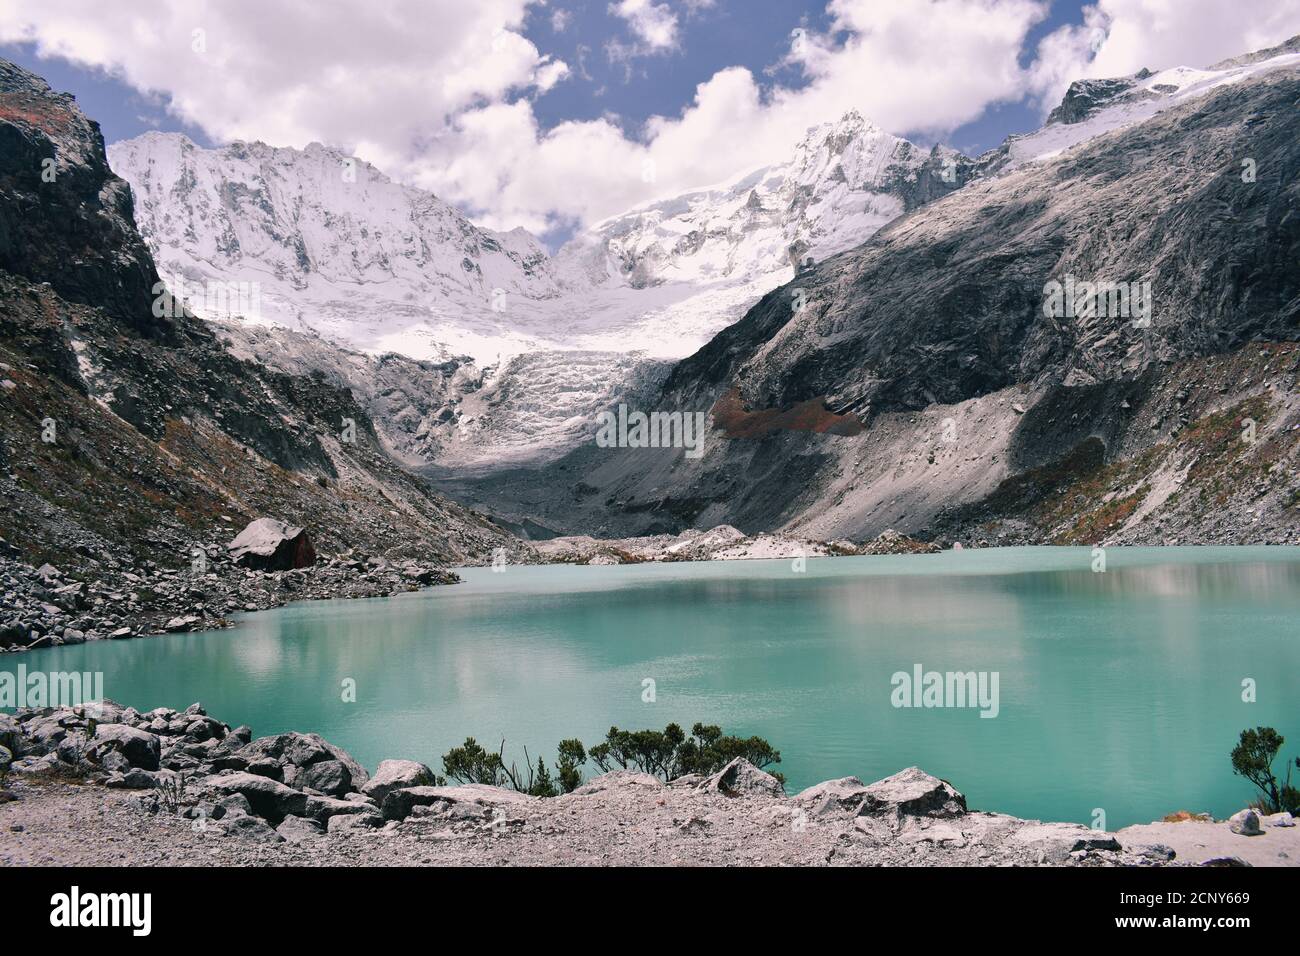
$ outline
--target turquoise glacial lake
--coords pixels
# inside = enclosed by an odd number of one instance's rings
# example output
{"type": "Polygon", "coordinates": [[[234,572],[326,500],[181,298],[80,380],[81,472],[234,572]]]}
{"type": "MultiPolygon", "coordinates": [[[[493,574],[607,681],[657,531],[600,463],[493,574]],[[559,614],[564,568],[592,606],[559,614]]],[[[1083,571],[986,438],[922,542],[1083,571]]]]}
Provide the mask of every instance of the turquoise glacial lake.
{"type": "Polygon", "coordinates": [[[371,769],[384,757],[415,758],[441,769],[440,755],[469,735],[523,762],[523,747],[552,761],[558,740],[575,735],[591,746],[613,725],[629,728],[713,722],[736,734],[765,736],[780,750],[789,793],[825,779],[854,774],[869,782],[914,764],[951,781],[975,808],[1090,824],[1098,807],[1110,829],[1184,809],[1230,815],[1252,797],[1252,787],[1231,772],[1229,754],[1242,728],[1271,724],[1288,738],[1275,771],[1300,754],[1300,548],[1108,549],[1101,574],[1086,547],[971,550],[924,556],[811,559],[801,574],[786,560],[599,567],[546,566],[463,570],[464,583],[385,599],[303,603],[240,617],[236,629],[44,650],[5,660],[7,669],[103,671],[106,696],[141,709],[202,702],[213,716],[263,735],[289,730],[314,731],[347,749],[371,769]],[[897,707],[893,677],[925,671],[997,675],[997,716],[981,717],[979,707],[897,707]],[[355,681],[355,703],[343,700],[347,681],[355,681]]]}

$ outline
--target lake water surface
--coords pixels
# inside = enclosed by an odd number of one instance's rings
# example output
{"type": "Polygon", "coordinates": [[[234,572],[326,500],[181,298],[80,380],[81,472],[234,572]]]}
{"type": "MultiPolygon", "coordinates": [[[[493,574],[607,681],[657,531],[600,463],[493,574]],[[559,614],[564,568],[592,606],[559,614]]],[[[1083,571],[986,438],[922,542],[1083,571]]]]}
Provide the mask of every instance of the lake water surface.
{"type": "Polygon", "coordinates": [[[242,617],[234,630],[57,648],[22,655],[29,670],[103,671],[107,696],[142,709],[202,702],[219,720],[251,724],[257,736],[288,730],[316,731],[372,768],[384,757],[418,758],[441,770],[439,756],[470,734],[493,748],[503,739],[522,765],[522,746],[553,761],[556,742],[571,735],[596,744],[612,723],[628,729],[701,721],[768,738],[782,753],[788,791],[850,773],[870,782],[913,764],[953,781],[974,808],[1088,823],[1100,807],[1111,829],[1186,808],[1226,815],[1244,806],[1252,788],[1232,773],[1228,756],[1241,728],[1271,724],[1288,738],[1282,757],[1300,755],[1300,548],[1108,549],[1105,573],[1095,573],[1089,548],[1018,548],[903,557],[811,559],[801,574],[787,561],[685,563],[606,567],[554,566],[464,570],[464,583],[386,599],[305,603],[242,617]],[[978,708],[898,708],[891,704],[893,674],[923,671],[997,673],[998,716],[983,719],[978,708]],[[355,680],[357,703],[343,702],[343,684],[355,680]],[[1246,679],[1255,681],[1257,701],[1242,701],[1246,679]],[[645,680],[654,680],[655,702],[643,701],[645,680]]]}

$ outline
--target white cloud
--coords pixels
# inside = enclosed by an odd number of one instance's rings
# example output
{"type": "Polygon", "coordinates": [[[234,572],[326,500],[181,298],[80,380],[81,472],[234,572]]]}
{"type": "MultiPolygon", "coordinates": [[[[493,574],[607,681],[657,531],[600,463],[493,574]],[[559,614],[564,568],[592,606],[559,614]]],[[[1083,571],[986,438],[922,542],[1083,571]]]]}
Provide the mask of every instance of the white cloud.
{"type": "MultiPolygon", "coordinates": [[[[786,158],[807,129],[856,108],[889,131],[940,134],[979,117],[989,105],[1034,93],[1048,98],[1075,76],[1128,74],[1143,66],[1200,65],[1277,42],[1298,31],[1296,0],[1101,0],[1079,27],[1056,31],[1044,39],[1028,72],[1019,65],[1027,34],[1046,14],[1048,0],[829,0],[826,32],[803,28],[777,71],[760,79],[743,66],[719,69],[674,116],[653,117],[629,135],[612,116],[540,128],[530,98],[568,77],[569,65],[542,55],[521,32],[530,0],[374,0],[363,7],[341,0],[279,5],[258,0],[196,0],[186,5],[140,0],[106,15],[100,0],[47,0],[20,10],[0,5],[0,41],[32,40],[41,52],[112,70],[141,91],[168,93],[173,111],[219,140],[243,138],[296,147],[315,141],[348,148],[393,176],[432,189],[492,227],[543,230],[561,223],[594,221],[650,199],[722,180],[743,169],[786,158]],[[206,54],[191,50],[194,29],[205,29],[206,54]],[[1088,43],[1092,27],[1099,40],[1095,57],[1088,43]],[[791,69],[799,74],[799,84],[782,84],[791,69]]],[[[623,0],[610,9],[626,19],[637,44],[669,52],[707,1],[682,6],[684,21],[662,2],[623,0]]]]}
{"type": "Polygon", "coordinates": [[[807,43],[790,60],[809,80],[803,88],[765,87],[744,67],[723,68],[697,87],[694,99],[675,117],[654,117],[631,139],[607,119],[540,130],[530,111],[520,106],[467,113],[459,123],[464,156],[441,167],[431,162],[420,172],[423,184],[449,191],[468,206],[484,211],[490,224],[544,228],[554,214],[588,222],[624,211],[630,205],[722,180],[741,170],[784,159],[810,126],[832,120],[854,107],[890,131],[947,130],[977,117],[990,102],[1022,96],[1024,77],[1016,62],[1028,30],[1045,12],[1037,0],[897,0],[889,5],[863,0],[836,0],[829,5],[834,20],[826,35],[806,34],[807,43]],[[486,155],[497,159],[491,171],[482,167],[486,155]]]}
{"type": "Polygon", "coordinates": [[[1300,0],[1102,0],[1084,9],[1084,24],[1058,28],[1041,41],[1028,83],[1045,111],[1057,105],[1071,81],[1081,78],[1117,77],[1132,74],[1145,67],[1154,70],[1177,66],[1203,67],[1240,54],[1275,45],[1300,33],[1300,0]]]}
{"type": "Polygon", "coordinates": [[[564,33],[572,21],[572,12],[562,8],[558,8],[553,11],[550,20],[551,30],[556,33],[564,33]]]}
{"type": "Polygon", "coordinates": [[[678,17],[667,3],[657,3],[652,0],[621,0],[608,6],[609,12],[625,20],[630,30],[638,40],[640,49],[650,52],[664,52],[676,48],[678,44],[678,17]]]}
{"type": "Polygon", "coordinates": [[[220,140],[263,139],[277,144],[302,147],[314,140],[347,147],[362,143],[381,144],[388,154],[405,156],[415,144],[444,129],[448,116],[531,88],[553,86],[568,69],[544,56],[520,33],[529,0],[372,0],[365,4],[324,0],[307,3],[268,3],[263,0],[138,0],[108,8],[99,0],[43,0],[38,4],[0,4],[0,41],[35,42],[39,55],[60,57],[111,71],[137,89],[170,93],[172,111],[220,140]]]}

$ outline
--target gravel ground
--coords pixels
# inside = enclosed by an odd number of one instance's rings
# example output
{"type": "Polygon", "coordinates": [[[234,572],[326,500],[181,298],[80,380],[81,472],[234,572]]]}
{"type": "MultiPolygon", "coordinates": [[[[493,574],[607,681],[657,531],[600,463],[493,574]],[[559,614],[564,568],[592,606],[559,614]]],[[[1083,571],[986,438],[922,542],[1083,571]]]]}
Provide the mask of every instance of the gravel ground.
{"type": "Polygon", "coordinates": [[[1148,846],[1161,843],[1178,850],[1172,865],[1198,863],[1213,857],[1235,856],[1259,865],[1295,865],[1300,859],[1300,828],[1270,829],[1256,838],[1227,833],[1226,824],[1193,823],[1156,824],[1119,833],[1122,850],[1104,848],[1113,837],[1070,824],[1041,824],[998,814],[971,812],[944,818],[855,816],[853,808],[812,797],[787,798],[762,792],[730,796],[688,787],[667,787],[642,775],[623,772],[594,780],[574,794],[550,800],[476,794],[472,803],[452,804],[467,812],[410,817],[377,830],[359,829],[305,837],[296,842],[269,842],[232,833],[211,821],[194,821],[151,807],[152,797],[90,785],[25,779],[11,785],[18,800],[0,806],[0,864],[7,866],[89,866],[622,865],[1070,865],[1075,866],[1168,865],[1164,852],[1148,846]],[[1082,837],[1094,847],[1071,850],[1082,837]]]}

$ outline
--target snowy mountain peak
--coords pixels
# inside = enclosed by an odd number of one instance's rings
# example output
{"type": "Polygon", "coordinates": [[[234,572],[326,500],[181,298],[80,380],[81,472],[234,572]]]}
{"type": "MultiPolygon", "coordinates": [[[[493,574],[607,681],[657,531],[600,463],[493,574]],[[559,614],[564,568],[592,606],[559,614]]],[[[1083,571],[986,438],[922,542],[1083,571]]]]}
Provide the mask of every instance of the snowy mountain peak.
{"type": "Polygon", "coordinates": [[[934,167],[942,161],[905,140],[884,131],[854,109],[837,120],[809,128],[788,161],[748,171],[722,183],[644,205],[598,224],[560,253],[561,257],[580,261],[582,272],[641,289],[674,281],[700,284],[762,282],[770,287],[789,277],[796,264],[809,258],[820,259],[856,246],[906,209],[961,185],[958,179],[923,186],[922,179],[933,180],[934,167]]]}
{"type": "Polygon", "coordinates": [[[424,328],[407,346],[422,357],[442,356],[474,345],[474,337],[436,336],[444,315],[463,316],[489,327],[475,334],[493,339],[506,297],[545,301],[561,291],[543,246],[522,228],[503,235],[479,228],[434,194],[394,182],[374,166],[317,142],[302,150],[238,141],[217,149],[203,149],[181,134],[150,133],[109,147],[111,166],[133,185],[137,222],[166,280],[190,283],[241,281],[260,284],[260,320],[294,328],[312,327],[326,335],[370,349],[401,348],[402,341],[387,341],[395,329],[424,328]]]}

